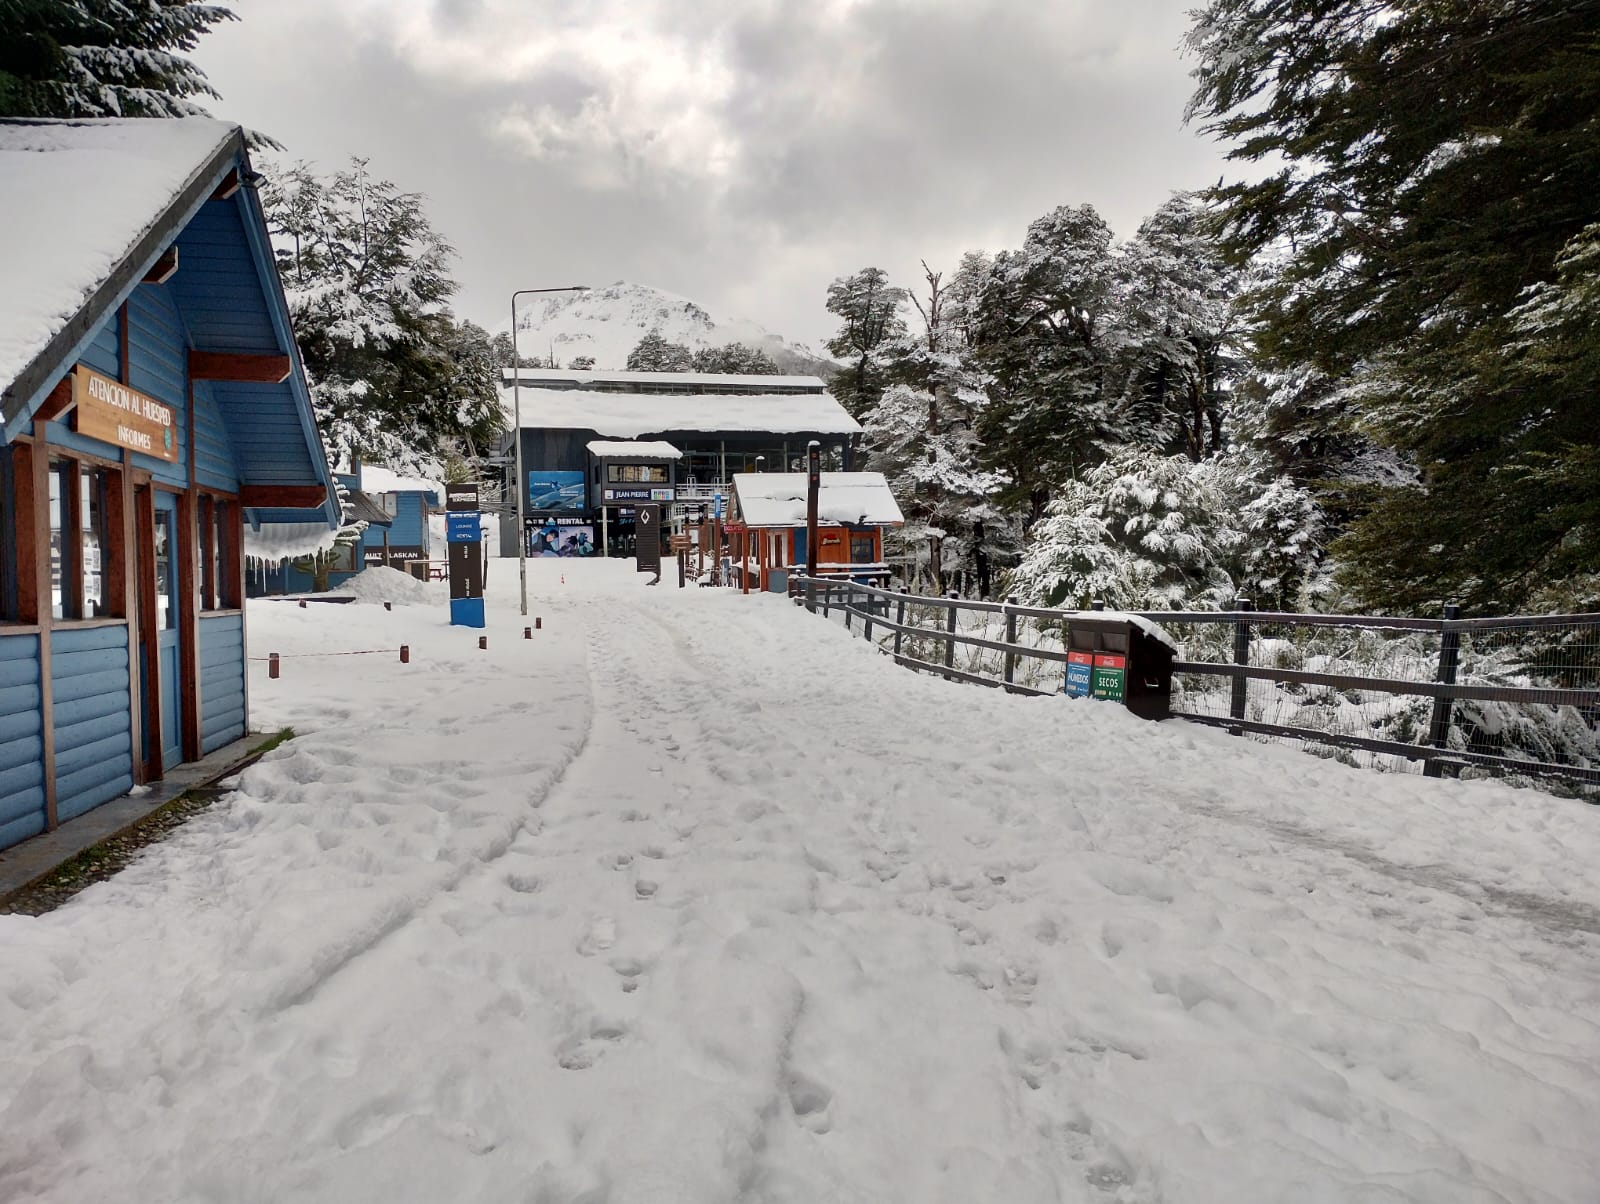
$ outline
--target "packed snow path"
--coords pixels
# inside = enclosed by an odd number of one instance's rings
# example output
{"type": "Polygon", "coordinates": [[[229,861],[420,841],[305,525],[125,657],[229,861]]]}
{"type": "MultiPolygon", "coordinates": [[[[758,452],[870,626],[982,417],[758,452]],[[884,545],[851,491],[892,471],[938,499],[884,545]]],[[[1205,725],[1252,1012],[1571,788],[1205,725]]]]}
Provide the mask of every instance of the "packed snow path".
{"type": "Polygon", "coordinates": [[[910,674],[780,600],[646,586],[617,564],[533,563],[537,639],[522,641],[513,563],[492,566],[490,650],[429,606],[251,604],[252,654],[286,653],[282,680],[251,677],[257,724],[292,723],[301,735],[242,776],[238,792],[124,874],[41,920],[0,917],[0,1200],[99,1201],[915,1202],[1595,1201],[1600,1183],[1600,810],[1508,788],[1376,775],[1178,723],[1148,725],[1100,703],[1017,698],[910,674]],[[398,646],[414,659],[304,655],[398,646]]]}

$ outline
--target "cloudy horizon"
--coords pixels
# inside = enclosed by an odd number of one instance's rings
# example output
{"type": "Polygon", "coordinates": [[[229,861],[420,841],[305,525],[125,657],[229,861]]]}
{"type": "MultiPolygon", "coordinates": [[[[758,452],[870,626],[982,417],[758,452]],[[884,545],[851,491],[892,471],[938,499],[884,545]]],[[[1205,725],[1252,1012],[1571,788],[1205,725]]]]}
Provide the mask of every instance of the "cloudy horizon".
{"type": "Polygon", "coordinates": [[[535,4],[513,0],[232,0],[240,21],[216,26],[193,55],[222,96],[209,109],[281,141],[285,157],[331,170],[356,155],[403,190],[424,193],[431,222],[458,250],[456,312],[491,329],[505,328],[513,289],[626,280],[687,296],[721,320],[743,318],[816,348],[837,325],[823,305],[830,280],[873,264],[901,285],[917,284],[920,260],[948,271],[964,251],[1017,247],[1030,221],[1058,205],[1092,203],[1124,239],[1172,192],[1211,184],[1223,171],[1221,149],[1182,121],[1190,64],[1180,53],[1186,5],[1170,0],[1023,6],[1004,0],[822,0],[804,5],[768,0],[551,0],[535,4]]]}

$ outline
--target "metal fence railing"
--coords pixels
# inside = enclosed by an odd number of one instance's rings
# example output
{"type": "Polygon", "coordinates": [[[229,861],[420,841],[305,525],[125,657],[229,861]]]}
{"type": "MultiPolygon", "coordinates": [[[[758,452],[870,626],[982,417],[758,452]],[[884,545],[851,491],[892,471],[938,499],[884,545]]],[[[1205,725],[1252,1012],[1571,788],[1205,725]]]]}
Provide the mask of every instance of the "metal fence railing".
{"type": "MultiPolygon", "coordinates": [[[[1442,618],[1344,616],[1257,612],[1243,599],[1227,612],[1140,612],[1136,617],[1158,623],[1175,644],[1172,715],[1262,739],[1295,739],[1321,755],[1381,770],[1538,780],[1562,792],[1600,802],[1600,614],[1461,618],[1451,606],[1442,618]]],[[[1080,612],[895,592],[858,582],[795,575],[789,581],[796,602],[836,620],[911,669],[1025,694],[1057,694],[1064,686],[1068,625],[1080,612]]]]}

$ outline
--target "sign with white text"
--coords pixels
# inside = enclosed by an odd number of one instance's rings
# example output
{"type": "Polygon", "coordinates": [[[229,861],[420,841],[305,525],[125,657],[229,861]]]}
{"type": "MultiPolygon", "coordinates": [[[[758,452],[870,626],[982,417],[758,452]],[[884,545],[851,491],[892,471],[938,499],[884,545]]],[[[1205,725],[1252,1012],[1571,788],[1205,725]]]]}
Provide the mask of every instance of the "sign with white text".
{"type": "Polygon", "coordinates": [[[179,459],[175,408],[80,364],[72,372],[73,401],[76,408],[75,428],[80,434],[174,463],[179,459]]]}

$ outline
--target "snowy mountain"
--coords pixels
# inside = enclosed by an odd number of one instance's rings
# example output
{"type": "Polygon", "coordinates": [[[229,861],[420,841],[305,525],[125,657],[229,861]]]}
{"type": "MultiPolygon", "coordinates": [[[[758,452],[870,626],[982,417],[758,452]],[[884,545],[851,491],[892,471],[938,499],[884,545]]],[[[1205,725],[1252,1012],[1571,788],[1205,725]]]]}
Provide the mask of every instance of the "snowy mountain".
{"type": "Polygon", "coordinates": [[[657,332],[666,340],[694,349],[739,343],[765,352],[783,373],[829,376],[837,369],[833,363],[747,320],[718,320],[688,298],[643,285],[621,282],[584,292],[538,295],[518,299],[518,346],[524,356],[553,357],[557,366],[567,367],[579,356],[592,356],[598,369],[623,370],[629,353],[646,333],[657,332]]]}

